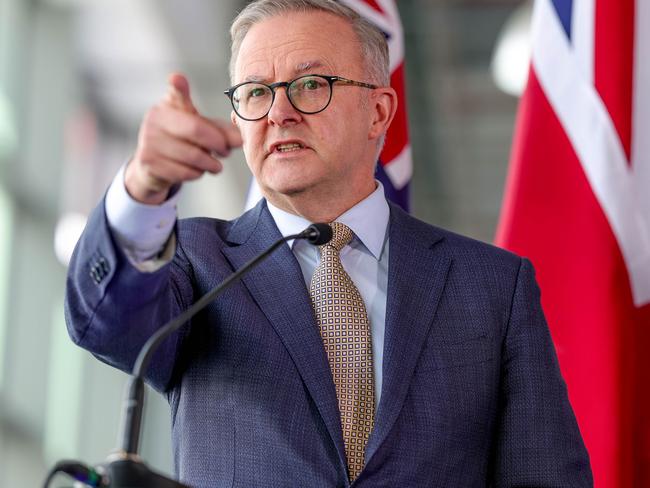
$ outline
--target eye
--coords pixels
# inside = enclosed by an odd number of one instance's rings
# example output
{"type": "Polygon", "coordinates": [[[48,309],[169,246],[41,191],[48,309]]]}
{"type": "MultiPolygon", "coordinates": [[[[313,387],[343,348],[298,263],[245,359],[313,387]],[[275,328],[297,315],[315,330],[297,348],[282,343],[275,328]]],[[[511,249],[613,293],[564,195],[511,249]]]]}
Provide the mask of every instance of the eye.
{"type": "Polygon", "coordinates": [[[257,98],[265,96],[267,93],[267,89],[266,91],[265,87],[259,86],[251,86],[247,92],[247,97],[248,99],[253,98],[257,98]]]}
{"type": "Polygon", "coordinates": [[[308,80],[304,80],[302,84],[302,88],[306,90],[312,90],[316,89],[320,87],[320,85],[316,79],[306,79],[308,80]]]}
{"type": "Polygon", "coordinates": [[[298,84],[298,89],[302,91],[312,91],[320,89],[326,84],[326,80],[316,77],[308,77],[297,80],[298,84]]]}

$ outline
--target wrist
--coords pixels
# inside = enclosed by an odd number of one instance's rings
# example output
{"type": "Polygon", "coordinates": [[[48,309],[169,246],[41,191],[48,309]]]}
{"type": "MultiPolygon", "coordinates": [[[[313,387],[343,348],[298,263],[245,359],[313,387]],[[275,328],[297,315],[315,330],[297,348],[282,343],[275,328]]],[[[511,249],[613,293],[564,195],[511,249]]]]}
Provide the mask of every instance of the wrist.
{"type": "Polygon", "coordinates": [[[140,203],[148,205],[160,205],[167,199],[172,185],[168,182],[150,175],[140,175],[134,167],[134,163],[131,162],[127,165],[124,177],[124,182],[125,188],[130,197],[140,203]]]}

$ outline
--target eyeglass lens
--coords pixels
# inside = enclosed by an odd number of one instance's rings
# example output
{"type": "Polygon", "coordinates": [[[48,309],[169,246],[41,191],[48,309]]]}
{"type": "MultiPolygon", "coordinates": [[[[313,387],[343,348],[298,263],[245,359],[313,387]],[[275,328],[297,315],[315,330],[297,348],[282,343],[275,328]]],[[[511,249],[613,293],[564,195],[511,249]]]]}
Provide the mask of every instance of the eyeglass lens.
{"type": "MultiPolygon", "coordinates": [[[[329,104],[331,93],[331,85],[327,79],[317,76],[310,75],[293,80],[287,87],[287,95],[293,106],[298,110],[304,113],[316,113],[323,110],[329,104]]],[[[232,96],[233,104],[236,111],[240,116],[246,119],[256,119],[264,117],[270,110],[274,98],[272,89],[267,85],[254,82],[250,82],[241,85],[235,90],[232,96]]]]}

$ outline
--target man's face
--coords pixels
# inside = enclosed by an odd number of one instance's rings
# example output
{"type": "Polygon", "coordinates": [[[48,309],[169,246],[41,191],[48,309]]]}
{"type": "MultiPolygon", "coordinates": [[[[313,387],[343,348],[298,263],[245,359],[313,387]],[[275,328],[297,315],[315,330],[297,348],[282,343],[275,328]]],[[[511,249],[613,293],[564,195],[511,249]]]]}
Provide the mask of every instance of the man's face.
{"type": "MultiPolygon", "coordinates": [[[[372,101],[373,91],[366,88],[335,84],[329,106],[320,113],[308,115],[300,113],[290,104],[284,87],[277,89],[274,103],[267,117],[257,121],[245,121],[233,115],[233,121],[240,127],[246,159],[265,196],[277,205],[284,199],[307,194],[315,197],[356,194],[361,200],[374,186],[373,173],[378,136],[372,128],[376,110],[372,101]]],[[[344,20],[326,12],[308,12],[272,17],[253,26],[243,40],[235,66],[235,83],[252,80],[267,83],[290,80],[305,74],[337,75],[354,80],[369,82],[364,69],[358,41],[351,26],[344,20]]]]}

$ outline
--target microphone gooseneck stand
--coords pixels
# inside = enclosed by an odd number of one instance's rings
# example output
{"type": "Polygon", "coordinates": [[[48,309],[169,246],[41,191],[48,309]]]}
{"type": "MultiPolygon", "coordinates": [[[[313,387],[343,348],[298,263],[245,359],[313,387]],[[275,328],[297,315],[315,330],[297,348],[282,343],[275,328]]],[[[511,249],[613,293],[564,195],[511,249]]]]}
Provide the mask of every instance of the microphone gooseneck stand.
{"type": "Polygon", "coordinates": [[[135,362],[132,374],[127,385],[120,432],[121,446],[108,457],[106,464],[93,468],[76,461],[61,461],[51,469],[44,484],[44,488],[48,488],[51,481],[57,473],[64,473],[87,486],[99,488],[190,488],[185,485],[150,470],[138,455],[145,392],[144,377],[154,352],[163,341],[182,326],[226,289],[266,258],[275,250],[287,241],[299,239],[304,239],[314,245],[323,245],[332,239],[332,228],[327,224],[317,223],[311,225],[301,233],[284,237],[278,240],[262,253],[251,260],[202,297],[190,307],[155,332],[143,346],[135,362]]]}

